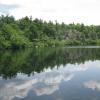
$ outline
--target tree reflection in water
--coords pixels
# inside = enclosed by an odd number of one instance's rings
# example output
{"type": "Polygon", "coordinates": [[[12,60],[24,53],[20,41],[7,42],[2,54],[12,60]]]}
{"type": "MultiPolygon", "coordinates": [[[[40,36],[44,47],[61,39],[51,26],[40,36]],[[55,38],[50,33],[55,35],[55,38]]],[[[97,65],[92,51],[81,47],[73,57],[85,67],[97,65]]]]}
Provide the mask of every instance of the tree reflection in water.
{"type": "Polygon", "coordinates": [[[28,48],[30,49],[21,50],[11,51],[13,50],[0,51],[0,76],[4,78],[5,79],[9,78],[16,77],[17,73],[24,73],[28,75],[34,74],[35,72],[39,73],[49,68],[52,69],[53,69],[56,65],[58,69],[60,65],[66,66],[64,65],[69,64],[80,64],[90,60],[92,61],[96,60],[100,60],[100,48],[28,48]]]}

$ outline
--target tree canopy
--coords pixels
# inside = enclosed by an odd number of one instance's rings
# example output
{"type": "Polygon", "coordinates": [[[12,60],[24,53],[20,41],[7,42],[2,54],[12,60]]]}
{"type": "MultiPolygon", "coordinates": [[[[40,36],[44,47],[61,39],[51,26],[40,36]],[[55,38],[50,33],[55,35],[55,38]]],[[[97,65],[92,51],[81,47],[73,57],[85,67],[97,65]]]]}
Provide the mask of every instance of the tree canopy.
{"type": "Polygon", "coordinates": [[[50,46],[67,45],[100,45],[100,25],[97,26],[93,25],[87,26],[89,25],[79,24],[80,23],[76,24],[72,23],[73,24],[66,24],[64,23],[60,24],[56,21],[54,24],[52,21],[47,22],[40,19],[32,19],[32,17],[27,17],[27,16],[18,20],[14,20],[16,19],[12,16],[8,16],[1,15],[0,18],[0,48],[19,48],[35,46],[50,46]]]}

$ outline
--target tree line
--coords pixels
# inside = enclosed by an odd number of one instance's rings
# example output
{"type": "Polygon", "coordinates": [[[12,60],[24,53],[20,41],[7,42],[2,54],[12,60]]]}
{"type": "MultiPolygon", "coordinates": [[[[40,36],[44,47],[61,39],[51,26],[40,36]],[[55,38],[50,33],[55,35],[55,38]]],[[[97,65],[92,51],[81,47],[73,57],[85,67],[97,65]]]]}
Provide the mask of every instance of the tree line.
{"type": "Polygon", "coordinates": [[[9,78],[16,77],[17,73],[23,73],[29,75],[29,76],[37,72],[38,73],[43,72],[45,68],[46,69],[52,69],[56,66],[58,68],[63,65],[63,67],[67,67],[67,64],[74,64],[72,65],[79,64],[83,64],[88,61],[91,61],[100,60],[100,48],[38,48],[26,48],[28,49],[12,50],[13,49],[7,50],[1,50],[0,53],[0,76],[6,79],[9,78]]]}
{"type": "Polygon", "coordinates": [[[47,22],[40,19],[32,19],[32,17],[27,17],[27,16],[22,18],[18,20],[16,20],[13,16],[5,15],[7,16],[1,15],[0,18],[0,48],[23,48],[27,47],[42,46],[56,46],[73,45],[100,45],[100,25],[94,26],[96,25],[90,25],[90,26],[82,24],[77,24],[71,23],[73,24],[67,24],[63,23],[59,24],[56,20],[54,24],[52,21],[47,22]]]}

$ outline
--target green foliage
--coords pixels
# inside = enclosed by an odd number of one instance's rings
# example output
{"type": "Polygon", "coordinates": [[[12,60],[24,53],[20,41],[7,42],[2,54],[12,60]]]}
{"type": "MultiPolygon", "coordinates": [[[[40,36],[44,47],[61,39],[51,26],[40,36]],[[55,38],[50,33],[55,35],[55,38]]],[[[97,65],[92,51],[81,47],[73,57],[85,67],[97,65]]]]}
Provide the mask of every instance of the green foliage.
{"type": "Polygon", "coordinates": [[[47,48],[34,48],[22,49],[14,51],[10,50],[1,50],[0,53],[0,76],[1,76],[6,79],[9,78],[15,77],[17,74],[18,73],[24,73],[30,75],[31,75],[37,72],[38,73],[42,71],[44,71],[44,69],[51,69],[55,67],[55,66],[59,67],[61,65],[65,66],[67,64],[81,64],[85,62],[85,61],[96,60],[100,60],[100,48],[64,48],[66,47],[61,48],[57,47],[58,48],[49,48],[45,47],[47,48]]]}
{"type": "Polygon", "coordinates": [[[48,46],[52,47],[56,46],[73,45],[100,45],[100,26],[96,26],[92,25],[90,26],[86,26],[83,24],[74,24],[74,23],[67,25],[64,23],[60,24],[56,22],[55,24],[52,22],[51,21],[47,22],[43,21],[40,19],[34,19],[33,21],[32,17],[27,17],[27,16],[21,19],[17,20],[15,20],[13,16],[2,16],[4,15],[0,16],[0,48],[19,48],[35,46],[43,47],[48,46]]]}

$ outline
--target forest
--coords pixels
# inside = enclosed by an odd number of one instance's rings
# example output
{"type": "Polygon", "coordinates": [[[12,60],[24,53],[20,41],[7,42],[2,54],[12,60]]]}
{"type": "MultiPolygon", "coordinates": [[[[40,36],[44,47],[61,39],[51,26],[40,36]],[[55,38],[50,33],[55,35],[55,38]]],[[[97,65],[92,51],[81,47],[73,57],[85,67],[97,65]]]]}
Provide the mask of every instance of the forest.
{"type": "MultiPolygon", "coordinates": [[[[44,48],[29,48],[17,50],[10,49],[8,50],[1,50],[0,53],[0,77],[1,75],[4,79],[8,79],[11,78],[16,77],[17,73],[23,73],[29,75],[27,76],[33,75],[37,72],[38,73],[42,72],[47,69],[53,69],[56,65],[58,69],[62,64],[64,68],[65,66],[66,68],[67,64],[74,64],[72,65],[79,64],[77,65],[84,64],[86,62],[91,61],[100,60],[100,48],[66,48],[62,47],[52,48],[45,47],[47,48],[42,47],[44,48]]],[[[83,65],[82,67],[84,67],[83,65]]]]}
{"type": "Polygon", "coordinates": [[[48,22],[44,21],[41,19],[36,19],[38,18],[33,19],[32,16],[28,17],[27,16],[17,20],[12,16],[6,15],[7,16],[1,15],[0,18],[0,49],[17,48],[35,47],[52,47],[59,46],[76,45],[100,45],[100,25],[84,25],[83,23],[79,23],[75,24],[74,23],[70,24],[65,24],[63,21],[60,25],[56,20],[55,22],[49,21],[48,22]]]}

